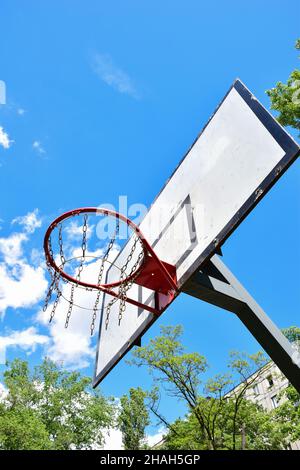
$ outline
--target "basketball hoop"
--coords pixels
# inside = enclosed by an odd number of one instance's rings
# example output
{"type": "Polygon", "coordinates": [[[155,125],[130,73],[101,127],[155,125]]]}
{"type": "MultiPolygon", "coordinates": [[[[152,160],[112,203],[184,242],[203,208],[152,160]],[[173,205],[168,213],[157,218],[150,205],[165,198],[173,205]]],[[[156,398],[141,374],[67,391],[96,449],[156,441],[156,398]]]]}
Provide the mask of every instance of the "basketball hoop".
{"type": "Polygon", "coordinates": [[[91,335],[93,333],[100,300],[101,292],[110,295],[112,298],[106,307],[106,328],[108,324],[111,306],[119,300],[119,325],[126,308],[127,302],[157,315],[161,313],[174,298],[178,291],[176,280],[176,267],[160,260],[142,233],[138,226],[124,215],[105,208],[86,207],[77,209],[64,213],[52,222],[46,232],[44,240],[44,247],[46,262],[51,280],[48,292],[46,296],[44,310],[46,310],[55,291],[56,297],[53,303],[50,318],[50,323],[54,317],[57,306],[62,297],[69,303],[65,325],[67,328],[72,312],[73,306],[80,307],[86,310],[85,306],[77,305],[74,301],[75,289],[82,288],[89,292],[96,292],[96,297],[93,307],[88,309],[93,311],[91,326],[91,335]],[[114,232],[107,237],[108,241],[105,246],[101,248],[101,256],[90,255],[87,249],[89,229],[88,221],[91,214],[114,220],[114,232]],[[129,245],[129,253],[121,266],[118,266],[108,258],[113,255],[113,249],[117,248],[120,232],[120,223],[132,232],[125,242],[129,245]],[[155,306],[153,307],[128,296],[128,292],[134,283],[147,288],[155,292],[155,306]],[[64,242],[67,238],[70,231],[65,226],[65,222],[71,222],[77,231],[76,236],[80,235],[81,243],[76,256],[67,257],[66,252],[71,249],[65,249],[64,242]],[[102,281],[104,273],[113,267],[117,270],[117,275],[114,282],[106,283],[102,281]],[[93,264],[93,275],[96,279],[83,278],[84,270],[93,264]],[[62,293],[61,283],[70,284],[70,292],[69,299],[62,293]],[[78,227],[74,221],[78,216],[82,218],[82,228],[78,227]],[[56,239],[56,251],[54,245],[55,232],[57,232],[56,239]],[[78,229],[82,230],[79,234],[78,229]]]}

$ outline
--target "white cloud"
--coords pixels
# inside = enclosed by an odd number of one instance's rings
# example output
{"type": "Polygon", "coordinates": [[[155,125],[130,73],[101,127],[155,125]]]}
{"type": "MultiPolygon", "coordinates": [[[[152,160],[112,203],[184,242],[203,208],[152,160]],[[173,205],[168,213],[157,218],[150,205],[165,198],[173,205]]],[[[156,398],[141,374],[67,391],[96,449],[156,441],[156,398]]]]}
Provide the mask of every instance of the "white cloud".
{"type": "Polygon", "coordinates": [[[120,430],[112,428],[104,432],[104,444],[102,448],[104,450],[123,450],[124,448],[122,442],[122,434],[120,430]]]}
{"type": "Polygon", "coordinates": [[[132,80],[127,73],[117,66],[113,61],[110,55],[106,54],[102,54],[96,53],[93,58],[92,65],[93,69],[100,79],[105,83],[120,93],[125,94],[137,99],[139,98],[139,96],[132,80]]]}
{"type": "Polygon", "coordinates": [[[0,254],[4,258],[4,262],[8,264],[9,266],[13,265],[18,262],[19,258],[21,258],[23,254],[23,248],[22,246],[23,242],[27,241],[28,239],[27,235],[23,233],[13,233],[8,237],[4,237],[0,238],[0,254]]]}
{"type": "Polygon", "coordinates": [[[0,237],[0,316],[4,315],[7,308],[23,308],[32,307],[44,297],[47,286],[47,281],[45,277],[45,271],[42,266],[33,266],[28,262],[24,253],[24,249],[23,244],[29,241],[28,234],[32,232],[38,223],[31,218],[27,219],[23,222],[27,232],[13,233],[7,237],[0,237]]]}
{"type": "Polygon", "coordinates": [[[0,126],[0,146],[1,144],[4,149],[9,149],[11,145],[14,141],[10,139],[8,135],[4,130],[2,126],[0,126]]]}
{"type": "MultiPolygon", "coordinates": [[[[69,304],[65,299],[70,299],[71,284],[62,284],[61,286],[63,295],[57,307],[53,321],[49,325],[49,318],[53,304],[49,304],[48,308],[46,312],[40,311],[37,316],[38,321],[49,327],[49,333],[51,337],[51,342],[47,345],[46,352],[47,356],[53,360],[59,362],[63,362],[65,367],[74,368],[78,369],[88,366],[95,357],[95,350],[92,344],[92,338],[90,335],[90,328],[94,306],[97,292],[91,292],[79,287],[74,289],[74,303],[68,329],[65,328],[65,322],[69,304]]],[[[99,264],[94,261],[85,266],[81,279],[90,282],[97,280],[99,269],[99,264]]],[[[116,257],[117,251],[112,249],[111,256],[111,261],[116,257]]],[[[99,256],[102,252],[94,252],[93,255],[99,256]]],[[[99,312],[98,310],[96,325],[98,327],[99,312]]],[[[76,255],[75,249],[72,256],[76,255]]],[[[105,271],[102,277],[105,278],[105,271]]],[[[101,306],[101,299],[98,305],[101,306]]],[[[105,267],[108,268],[109,264],[105,267]]]]}
{"type": "Polygon", "coordinates": [[[38,333],[35,327],[30,327],[22,331],[13,331],[10,335],[4,336],[0,336],[0,350],[3,349],[14,346],[17,346],[25,350],[34,351],[37,345],[45,345],[49,340],[48,336],[38,334],[38,333]]]}
{"type": "MultiPolygon", "coordinates": [[[[20,224],[23,228],[22,232],[11,234],[7,237],[0,238],[0,315],[4,316],[7,308],[28,308],[36,305],[45,298],[48,284],[46,277],[45,265],[39,261],[41,254],[37,249],[31,249],[28,253],[28,257],[25,253],[25,244],[30,240],[30,236],[36,228],[41,227],[41,222],[38,216],[38,210],[36,209],[24,216],[15,218],[12,222],[20,224]]],[[[55,361],[64,363],[66,367],[82,368],[88,366],[95,356],[95,352],[90,335],[90,326],[92,311],[86,311],[74,306],[69,328],[65,330],[65,318],[69,304],[63,299],[58,306],[54,321],[49,325],[49,315],[51,311],[51,305],[47,311],[38,313],[38,320],[49,327],[49,334],[45,336],[38,335],[35,329],[27,331],[28,335],[26,338],[25,333],[12,335],[4,340],[6,345],[21,344],[25,347],[32,340],[39,341],[43,345],[48,356],[55,361]]],[[[78,288],[75,293],[74,299],[75,303],[92,308],[96,297],[91,298],[91,292],[78,288]]],[[[98,268],[92,265],[96,263],[90,263],[87,269],[92,275],[93,279],[97,279],[98,268]]],[[[70,285],[63,284],[63,292],[66,298],[70,298],[70,285]]]]}
{"type": "Polygon", "coordinates": [[[32,307],[43,298],[47,287],[47,282],[45,278],[45,271],[40,267],[35,268],[26,263],[25,261],[20,260],[12,267],[8,266],[4,263],[0,263],[0,316],[3,316],[7,308],[21,308],[32,307]]]}
{"type": "Polygon", "coordinates": [[[39,249],[35,248],[34,247],[31,251],[30,256],[30,260],[33,266],[44,266],[45,264],[45,256],[43,251],[39,249]]]}
{"type": "MultiPolygon", "coordinates": [[[[119,429],[111,428],[106,431],[104,435],[104,444],[102,448],[104,450],[122,450],[124,449],[122,441],[122,434],[119,429]]],[[[160,442],[166,433],[166,428],[160,428],[156,434],[150,435],[146,435],[146,443],[151,447],[152,447],[160,442]]]]}
{"type": "MultiPolygon", "coordinates": [[[[95,293],[87,291],[79,287],[74,290],[74,303],[68,328],[65,328],[65,324],[69,303],[64,299],[70,299],[70,292],[71,288],[70,284],[62,284],[62,293],[65,298],[61,298],[59,303],[56,309],[55,316],[50,325],[49,322],[49,317],[52,310],[53,304],[50,304],[46,312],[39,312],[37,319],[46,326],[48,326],[51,339],[46,352],[48,357],[57,362],[63,362],[65,367],[76,368],[82,368],[87,367],[95,356],[95,351],[92,345],[92,338],[90,334],[90,325],[92,317],[92,310],[86,310],[79,307],[80,306],[87,308],[92,309],[95,301],[95,293]]],[[[93,269],[92,263],[88,268],[93,269]]],[[[96,278],[98,277],[94,270],[96,278]]]]}
{"type": "MultiPolygon", "coordinates": [[[[13,220],[14,224],[20,224],[23,228],[22,232],[13,233],[6,237],[0,238],[0,314],[4,315],[8,308],[28,308],[36,305],[45,298],[48,284],[46,277],[45,263],[41,261],[41,253],[35,248],[25,251],[26,245],[35,229],[42,225],[36,209],[22,217],[17,217],[13,220]]],[[[89,366],[95,357],[95,350],[90,333],[90,326],[92,318],[94,304],[96,299],[96,293],[77,287],[74,294],[74,305],[68,329],[64,327],[69,304],[63,297],[57,307],[56,315],[50,325],[49,318],[53,304],[49,306],[46,312],[40,311],[37,315],[37,321],[47,327],[47,333],[49,340],[44,342],[44,352],[53,360],[57,362],[63,362],[65,367],[78,369],[89,366]],[[81,309],[80,306],[90,309],[81,309]]],[[[82,273],[83,280],[96,282],[99,272],[99,261],[97,264],[92,257],[82,273]]],[[[62,284],[62,291],[65,298],[70,300],[70,284],[62,284]]],[[[81,256],[81,249],[77,252],[69,240],[69,246],[70,257],[81,256]]],[[[91,252],[87,251],[86,256],[99,257],[104,252],[100,248],[91,252]]],[[[111,261],[117,256],[117,249],[112,249],[111,254],[111,261]]],[[[76,227],[72,236],[77,236],[76,227]]],[[[98,327],[99,310],[96,325],[98,327]]],[[[106,268],[110,267],[108,262],[106,268]]]]}
{"type": "Polygon", "coordinates": [[[28,213],[24,216],[19,216],[12,220],[12,224],[16,223],[24,227],[26,233],[32,234],[36,229],[41,227],[42,223],[41,219],[38,218],[39,212],[37,208],[30,212],[28,213]]]}
{"type": "Polygon", "coordinates": [[[8,394],[8,391],[6,387],[0,382],[0,402],[6,401],[5,400],[8,394]]]}
{"type": "Polygon", "coordinates": [[[35,140],[32,145],[32,146],[37,152],[37,153],[41,154],[41,155],[46,153],[46,152],[42,145],[40,141],[36,140],[35,140]]]}
{"type": "Polygon", "coordinates": [[[162,427],[158,429],[158,432],[153,435],[147,435],[146,441],[149,446],[152,447],[157,444],[162,440],[164,435],[166,435],[166,429],[162,427]]]}
{"type": "Polygon", "coordinates": [[[17,114],[21,116],[25,114],[25,109],[22,108],[18,108],[17,110],[17,114]]]}
{"type": "MultiPolygon", "coordinates": [[[[82,238],[83,232],[83,228],[82,223],[75,221],[72,220],[65,228],[65,232],[68,238],[72,240],[73,239],[75,239],[82,238]]],[[[88,225],[87,228],[87,239],[88,237],[89,239],[93,232],[95,225],[88,225]]]]}
{"type": "MultiPolygon", "coordinates": [[[[94,251],[90,251],[88,248],[86,251],[86,257],[88,258],[90,257],[95,258],[99,258],[103,255],[104,251],[103,248],[99,248],[94,251]]],[[[80,258],[82,255],[82,248],[80,247],[76,248],[73,248],[72,251],[72,255],[70,256],[80,258]]],[[[92,273],[93,275],[94,273],[92,272],[88,272],[86,273],[90,278],[92,273]]],[[[117,254],[118,253],[114,251],[116,257],[117,254]]],[[[93,279],[91,279],[91,283],[92,281],[93,279]]],[[[95,276],[94,278],[95,281],[95,276]]]]}
{"type": "Polygon", "coordinates": [[[91,317],[90,312],[85,311],[74,306],[68,328],[64,328],[69,304],[63,298],[59,303],[56,310],[55,317],[49,325],[49,317],[53,305],[51,304],[46,312],[40,311],[36,319],[49,328],[49,333],[51,340],[48,344],[46,350],[46,355],[54,361],[63,363],[64,367],[80,369],[89,366],[91,361],[95,356],[95,351],[91,344],[91,339],[89,327],[91,317]]]}

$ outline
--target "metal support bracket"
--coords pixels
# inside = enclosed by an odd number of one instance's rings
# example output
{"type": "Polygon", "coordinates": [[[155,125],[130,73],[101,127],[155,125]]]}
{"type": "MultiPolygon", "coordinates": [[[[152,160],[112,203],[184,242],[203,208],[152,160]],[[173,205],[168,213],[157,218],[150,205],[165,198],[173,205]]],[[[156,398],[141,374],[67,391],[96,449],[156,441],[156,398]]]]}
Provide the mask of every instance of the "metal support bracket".
{"type": "Polygon", "coordinates": [[[246,290],[234,276],[218,256],[214,255],[208,263],[192,276],[190,280],[186,283],[182,291],[188,294],[236,314],[239,318],[294,387],[300,394],[300,354],[295,350],[287,339],[246,290]]]}

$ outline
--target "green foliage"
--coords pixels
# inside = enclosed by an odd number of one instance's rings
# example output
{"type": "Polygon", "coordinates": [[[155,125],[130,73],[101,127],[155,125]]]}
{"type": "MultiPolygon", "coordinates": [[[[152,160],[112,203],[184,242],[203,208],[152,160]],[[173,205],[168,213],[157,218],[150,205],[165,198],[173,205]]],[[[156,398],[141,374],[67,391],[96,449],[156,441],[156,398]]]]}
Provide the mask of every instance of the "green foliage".
{"type": "Polygon", "coordinates": [[[7,408],[1,404],[0,407],[0,449],[13,450],[40,450],[51,449],[53,448],[53,444],[49,437],[49,435],[44,424],[40,419],[39,414],[33,409],[22,407],[7,408]]]}
{"type": "Polygon", "coordinates": [[[300,342],[300,328],[296,326],[292,326],[284,329],[282,329],[282,332],[291,343],[298,342],[300,342]]]}
{"type": "Polygon", "coordinates": [[[285,428],[287,433],[290,437],[292,442],[300,439],[300,395],[292,385],[291,385],[284,390],[283,390],[280,396],[281,400],[281,405],[275,410],[275,414],[280,425],[285,428]]]}
{"type": "Polygon", "coordinates": [[[91,391],[89,385],[90,380],[76,372],[64,371],[51,361],[47,359],[31,373],[29,370],[27,362],[15,359],[4,373],[5,384],[8,390],[8,394],[5,401],[1,403],[0,426],[0,448],[8,449],[12,448],[75,449],[90,448],[94,445],[101,445],[103,441],[103,429],[111,426],[113,418],[113,406],[99,393],[91,391]],[[16,433],[11,433],[16,425],[16,433]],[[23,427],[27,432],[22,432],[23,427]]]}
{"type": "Polygon", "coordinates": [[[154,414],[168,429],[162,447],[168,449],[282,449],[286,446],[287,429],[279,423],[276,416],[264,410],[255,403],[249,400],[253,384],[259,380],[267,360],[261,352],[251,355],[235,352],[231,353],[228,366],[230,371],[226,374],[221,374],[205,381],[204,376],[208,368],[206,359],[197,353],[187,353],[181,343],[182,327],[178,326],[161,327],[161,335],[151,340],[149,345],[135,350],[131,363],[140,366],[147,366],[152,374],[156,385],[148,395],[150,409],[154,414]],[[160,386],[170,396],[181,399],[186,403],[188,412],[185,419],[179,419],[171,424],[163,417],[159,410],[160,396],[160,386]]]}
{"type": "MultiPolygon", "coordinates": [[[[236,418],[236,426],[235,445],[233,448],[233,428],[235,408],[235,402],[233,398],[229,398],[221,402],[215,399],[210,399],[200,398],[199,404],[203,409],[203,413],[211,417],[211,430],[214,421],[214,450],[230,450],[234,448],[238,450],[244,449],[251,450],[255,449],[260,450],[283,449],[285,445],[285,438],[286,434],[280,425],[272,414],[268,413],[250,401],[243,400],[236,418]]],[[[189,449],[193,450],[210,449],[209,444],[199,426],[194,414],[191,413],[183,419],[177,419],[166,436],[162,448],[170,450],[177,449],[189,449]]]]}
{"type": "Polygon", "coordinates": [[[168,390],[170,394],[175,396],[188,402],[191,406],[195,405],[197,397],[197,391],[200,384],[200,375],[207,370],[207,362],[205,358],[197,353],[187,353],[184,348],[180,340],[182,333],[182,326],[161,326],[161,336],[151,339],[149,345],[145,347],[140,347],[133,352],[133,359],[130,363],[139,366],[147,365],[150,373],[156,373],[155,380],[168,390]]]}
{"type": "Polygon", "coordinates": [[[129,396],[125,395],[121,397],[121,410],[118,417],[118,421],[119,427],[122,433],[122,439],[125,450],[137,450],[145,448],[145,427],[150,424],[149,414],[145,404],[146,393],[142,389],[138,387],[129,389],[129,396]]]}
{"type": "Polygon", "coordinates": [[[164,437],[164,441],[160,448],[167,450],[206,450],[207,448],[206,439],[204,434],[199,426],[194,414],[190,414],[183,419],[178,419],[173,423],[168,432],[164,437]]]}
{"type": "MultiPolygon", "coordinates": [[[[280,82],[276,83],[276,87],[266,91],[271,100],[271,108],[279,112],[278,121],[284,126],[290,126],[296,129],[300,130],[300,70],[296,69],[290,74],[286,84],[280,82]]],[[[296,42],[296,49],[300,50],[300,38],[296,42]]]]}

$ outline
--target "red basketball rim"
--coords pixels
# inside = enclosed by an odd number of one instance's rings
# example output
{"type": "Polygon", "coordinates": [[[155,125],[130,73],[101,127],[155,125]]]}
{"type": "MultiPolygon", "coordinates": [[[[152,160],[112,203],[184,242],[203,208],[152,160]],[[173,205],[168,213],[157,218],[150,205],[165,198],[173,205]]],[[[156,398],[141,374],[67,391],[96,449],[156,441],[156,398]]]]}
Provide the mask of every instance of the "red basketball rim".
{"type": "Polygon", "coordinates": [[[125,216],[117,212],[105,208],[85,207],[72,210],[62,214],[53,221],[48,228],[45,234],[44,241],[44,247],[46,262],[63,278],[72,283],[80,285],[87,288],[98,289],[104,288],[106,289],[118,287],[125,281],[127,282],[133,280],[141,271],[145,262],[146,257],[149,256],[149,251],[153,257],[153,250],[144,237],[138,226],[125,216]],[[114,217],[121,220],[133,229],[139,238],[143,246],[145,254],[144,258],[134,273],[127,277],[123,280],[108,284],[95,284],[82,281],[73,277],[61,269],[56,263],[50,253],[49,246],[49,242],[52,231],[56,228],[58,224],[67,219],[83,213],[94,213],[114,217]]]}

